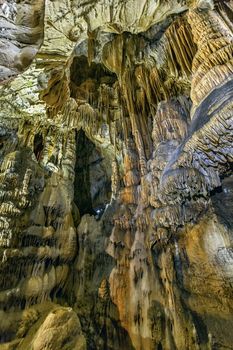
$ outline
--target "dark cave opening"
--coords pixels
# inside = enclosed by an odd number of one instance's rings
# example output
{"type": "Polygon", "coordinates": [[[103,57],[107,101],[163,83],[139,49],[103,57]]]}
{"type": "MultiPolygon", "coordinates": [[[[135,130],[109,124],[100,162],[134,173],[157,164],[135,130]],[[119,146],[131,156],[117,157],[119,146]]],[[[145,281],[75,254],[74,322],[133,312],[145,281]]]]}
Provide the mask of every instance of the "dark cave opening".
{"type": "Polygon", "coordinates": [[[33,150],[37,160],[38,161],[40,160],[42,152],[44,147],[43,142],[43,136],[39,133],[35,135],[34,139],[33,150]]]}
{"type": "Polygon", "coordinates": [[[0,138],[0,150],[3,148],[4,144],[5,138],[1,137],[0,138]]]}
{"type": "Polygon", "coordinates": [[[97,108],[98,98],[98,89],[101,84],[113,85],[117,79],[115,74],[107,70],[102,64],[93,62],[89,66],[88,60],[86,56],[79,56],[75,57],[72,63],[70,71],[71,83],[70,82],[71,97],[76,99],[85,100],[93,106],[97,108]]]}
{"type": "Polygon", "coordinates": [[[107,70],[102,64],[93,62],[89,65],[88,60],[86,56],[77,56],[79,57],[75,57],[72,63],[71,68],[70,77],[71,75],[71,82],[75,83],[78,86],[83,83],[87,80],[87,78],[95,80],[96,83],[107,82],[112,83],[116,81],[116,75],[113,73],[107,70]]]}
{"type": "Polygon", "coordinates": [[[163,350],[163,348],[161,343],[160,341],[157,347],[157,350],[163,350]]]}
{"type": "Polygon", "coordinates": [[[107,166],[106,160],[97,149],[93,142],[89,140],[82,129],[76,133],[76,160],[75,169],[74,192],[74,203],[78,208],[81,216],[88,214],[97,216],[97,218],[101,216],[104,211],[106,205],[110,202],[111,194],[111,175],[109,171],[111,167],[107,166]]]}
{"type": "Polygon", "coordinates": [[[0,336],[0,344],[1,344],[12,341],[13,340],[15,336],[15,332],[13,331],[7,330],[9,331],[2,332],[0,336]]]}
{"type": "Polygon", "coordinates": [[[225,224],[229,229],[233,229],[233,219],[232,215],[233,205],[233,176],[231,175],[222,179],[221,183],[221,187],[218,187],[211,191],[210,196],[213,207],[216,214],[221,223],[225,224]]]}

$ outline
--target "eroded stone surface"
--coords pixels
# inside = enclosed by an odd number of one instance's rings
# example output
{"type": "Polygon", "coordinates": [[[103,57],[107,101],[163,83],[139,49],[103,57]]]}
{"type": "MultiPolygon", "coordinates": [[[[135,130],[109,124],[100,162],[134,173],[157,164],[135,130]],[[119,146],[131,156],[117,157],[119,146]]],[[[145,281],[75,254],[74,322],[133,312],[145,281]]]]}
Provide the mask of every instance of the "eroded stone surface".
{"type": "Polygon", "coordinates": [[[232,105],[233,101],[232,66],[233,1],[190,0],[142,1],[51,1],[4,1],[0,3],[1,40],[0,57],[0,79],[3,84],[0,89],[0,303],[0,349],[17,350],[125,349],[150,350],[233,349],[232,326],[233,233],[232,210],[232,143],[232,105]]]}

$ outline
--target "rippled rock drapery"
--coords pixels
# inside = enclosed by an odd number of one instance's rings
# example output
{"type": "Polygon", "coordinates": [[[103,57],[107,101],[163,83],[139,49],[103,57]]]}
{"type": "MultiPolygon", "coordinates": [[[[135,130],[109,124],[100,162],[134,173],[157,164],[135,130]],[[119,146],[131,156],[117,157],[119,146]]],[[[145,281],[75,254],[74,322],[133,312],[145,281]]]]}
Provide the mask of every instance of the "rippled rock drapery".
{"type": "Polygon", "coordinates": [[[140,350],[233,349],[232,317],[233,282],[233,180],[232,173],[233,151],[233,65],[232,54],[233,32],[233,2],[229,0],[165,0],[95,1],[67,0],[29,1],[0,0],[0,198],[0,350],[36,350],[133,349],[140,350]]]}

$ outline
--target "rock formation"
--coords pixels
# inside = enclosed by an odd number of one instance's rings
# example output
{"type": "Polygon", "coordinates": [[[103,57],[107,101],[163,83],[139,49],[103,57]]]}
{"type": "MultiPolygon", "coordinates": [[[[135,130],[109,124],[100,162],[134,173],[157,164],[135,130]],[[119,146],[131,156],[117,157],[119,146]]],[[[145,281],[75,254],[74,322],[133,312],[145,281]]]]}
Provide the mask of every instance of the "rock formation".
{"type": "Polygon", "coordinates": [[[233,349],[233,173],[233,0],[94,0],[0,0],[0,290],[0,350],[211,350],[233,349]]]}

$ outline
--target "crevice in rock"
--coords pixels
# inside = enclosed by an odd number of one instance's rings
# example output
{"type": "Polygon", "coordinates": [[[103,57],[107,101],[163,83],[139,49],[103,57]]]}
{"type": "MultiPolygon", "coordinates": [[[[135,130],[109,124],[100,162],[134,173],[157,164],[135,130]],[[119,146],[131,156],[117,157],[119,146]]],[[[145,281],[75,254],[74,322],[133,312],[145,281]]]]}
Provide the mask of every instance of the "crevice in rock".
{"type": "Polygon", "coordinates": [[[214,210],[220,221],[224,224],[230,229],[233,227],[233,219],[232,215],[233,207],[233,176],[225,177],[222,181],[222,186],[217,188],[211,192],[211,200],[214,207],[214,210]]]}
{"type": "Polygon", "coordinates": [[[37,134],[36,134],[34,138],[33,149],[34,153],[36,157],[37,161],[39,161],[41,157],[43,149],[44,149],[43,138],[43,136],[39,133],[37,134]]]}
{"type": "Polygon", "coordinates": [[[96,215],[97,219],[103,212],[106,204],[110,202],[111,194],[111,180],[106,169],[106,162],[104,158],[95,146],[93,142],[89,140],[82,129],[76,133],[76,159],[75,170],[74,193],[74,202],[78,208],[81,216],[85,214],[96,215]]]}

